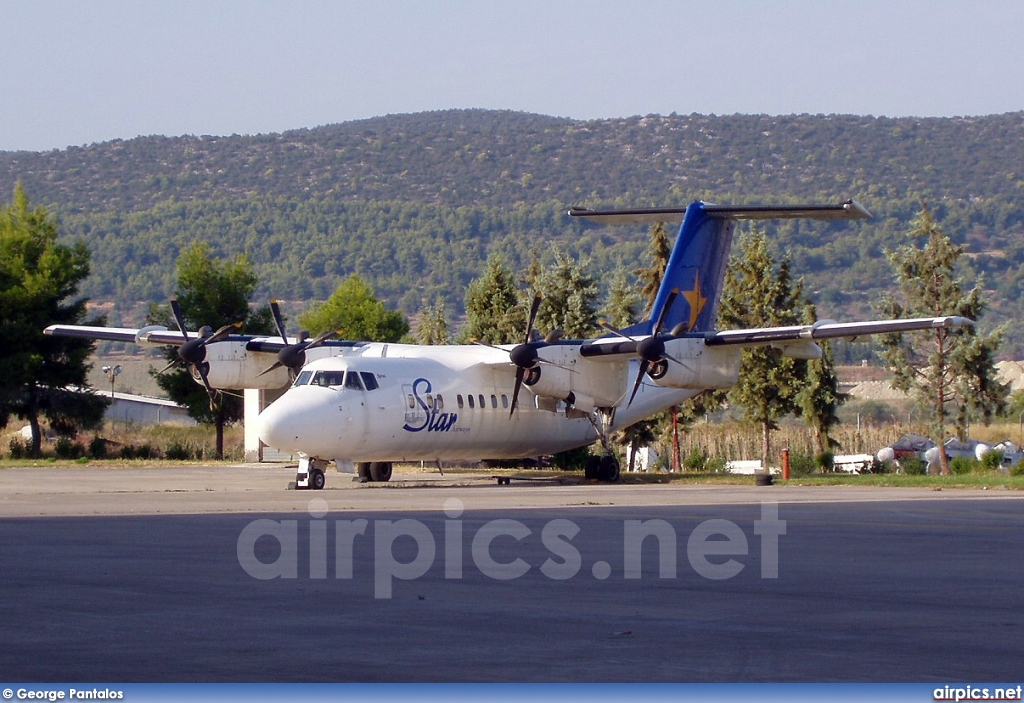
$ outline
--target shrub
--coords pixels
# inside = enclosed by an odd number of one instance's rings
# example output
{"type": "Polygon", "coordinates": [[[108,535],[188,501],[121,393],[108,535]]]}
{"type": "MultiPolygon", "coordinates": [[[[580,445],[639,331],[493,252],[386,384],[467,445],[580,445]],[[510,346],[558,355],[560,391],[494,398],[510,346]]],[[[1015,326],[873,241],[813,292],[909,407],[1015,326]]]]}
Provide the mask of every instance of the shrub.
{"type": "Polygon", "coordinates": [[[815,465],[823,472],[830,472],[834,471],[834,452],[826,451],[815,457],[815,465]]]}
{"type": "Polygon", "coordinates": [[[790,470],[791,476],[796,477],[808,476],[815,473],[816,467],[815,459],[811,455],[798,452],[790,451],[790,470]]]}
{"type": "Polygon", "coordinates": [[[62,459],[78,459],[85,455],[85,449],[79,444],[70,438],[62,436],[58,438],[55,444],[55,453],[57,458],[62,459]]]}
{"type": "Polygon", "coordinates": [[[563,470],[583,470],[587,460],[591,454],[589,446],[585,446],[579,448],[568,450],[554,454],[551,460],[556,468],[563,470]]]}
{"type": "Polygon", "coordinates": [[[950,464],[951,472],[955,475],[964,475],[974,473],[980,467],[980,463],[974,458],[963,456],[956,456],[951,459],[950,464]]]}
{"type": "Polygon", "coordinates": [[[708,468],[709,457],[700,449],[694,448],[688,456],[683,461],[683,468],[688,471],[699,472],[706,472],[708,468]]]}
{"type": "Polygon", "coordinates": [[[898,461],[904,474],[911,475],[925,475],[927,472],[927,465],[925,461],[919,457],[913,456],[905,456],[898,461]]]}
{"type": "Polygon", "coordinates": [[[10,441],[9,446],[10,454],[10,458],[17,460],[28,458],[30,449],[29,442],[25,440],[22,440],[17,437],[13,437],[10,441]]]}
{"type": "Polygon", "coordinates": [[[88,456],[94,459],[102,459],[107,457],[107,440],[95,435],[89,443],[87,452],[88,456]]]}

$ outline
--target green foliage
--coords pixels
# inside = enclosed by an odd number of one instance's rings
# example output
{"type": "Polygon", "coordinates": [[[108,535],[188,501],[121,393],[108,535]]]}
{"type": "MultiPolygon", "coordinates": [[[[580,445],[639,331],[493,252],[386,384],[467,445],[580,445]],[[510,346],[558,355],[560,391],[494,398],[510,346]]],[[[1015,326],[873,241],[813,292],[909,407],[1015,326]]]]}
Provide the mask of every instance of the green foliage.
{"type": "Polygon", "coordinates": [[[303,328],[317,334],[332,330],[340,330],[342,336],[348,339],[387,342],[398,342],[409,330],[409,323],[400,312],[387,309],[386,305],[375,297],[372,287],[359,275],[351,275],[343,281],[326,301],[300,314],[298,319],[303,328]]]}
{"type": "Polygon", "coordinates": [[[537,316],[536,327],[546,331],[562,329],[566,338],[581,339],[593,336],[597,330],[596,321],[596,311],[598,291],[596,280],[590,271],[590,263],[588,259],[577,261],[562,251],[555,251],[553,264],[542,269],[533,282],[535,288],[543,297],[537,316]]]}
{"type": "Polygon", "coordinates": [[[415,339],[418,344],[431,345],[445,345],[451,343],[451,336],[446,316],[445,302],[439,298],[433,304],[429,305],[420,312],[417,319],[415,333],[415,339]]]}
{"type": "MultiPolygon", "coordinates": [[[[206,242],[196,241],[180,257],[177,264],[178,287],[177,294],[187,327],[194,330],[204,326],[214,329],[233,324],[240,324],[243,332],[255,334],[270,334],[273,330],[269,308],[251,310],[247,301],[257,281],[247,257],[240,255],[230,260],[217,259],[206,242]]],[[[190,416],[202,424],[213,424],[217,431],[217,458],[223,457],[223,432],[225,426],[241,421],[243,413],[242,398],[219,392],[211,400],[205,387],[193,381],[189,369],[183,368],[161,374],[154,374],[157,382],[170,399],[187,408],[190,416]]],[[[168,307],[151,306],[149,322],[173,326],[171,314],[168,307]]],[[[177,347],[168,347],[166,353],[168,360],[177,360],[177,347]]]]}
{"type": "Polygon", "coordinates": [[[107,440],[96,435],[90,441],[87,450],[87,455],[94,459],[103,459],[107,457],[108,453],[108,444],[107,440]]]}
{"type": "Polygon", "coordinates": [[[588,459],[592,454],[589,446],[586,446],[557,453],[552,456],[552,462],[555,467],[561,470],[572,471],[581,471],[585,466],[588,459]]]}
{"type": "Polygon", "coordinates": [[[77,459],[85,455],[85,448],[80,444],[68,437],[59,437],[55,443],[54,449],[55,455],[58,459],[77,459]]]}
{"type": "MultiPolygon", "coordinates": [[[[777,266],[769,251],[766,237],[761,230],[754,228],[741,238],[738,250],[732,256],[726,275],[718,323],[724,328],[750,328],[798,324],[803,310],[802,283],[791,278],[789,257],[784,257],[777,266]]],[[[779,418],[800,412],[799,395],[805,384],[806,362],[782,356],[772,347],[755,347],[743,351],[739,379],[736,385],[728,391],[728,402],[743,409],[744,416],[761,427],[763,432],[762,463],[767,466],[771,464],[770,433],[777,429],[779,418]]]]}
{"type": "Polygon", "coordinates": [[[465,305],[467,320],[460,337],[460,341],[478,340],[493,344],[502,344],[522,341],[527,319],[526,308],[519,304],[518,286],[512,272],[500,256],[493,255],[488,258],[484,275],[470,283],[466,292],[465,305]]]}
{"type": "Polygon", "coordinates": [[[38,456],[41,442],[39,423],[42,418],[49,420],[52,429],[59,435],[71,435],[101,423],[108,402],[105,398],[66,389],[87,386],[87,359],[94,345],[90,340],[44,336],[43,329],[53,323],[77,324],[102,322],[86,319],[85,300],[68,300],[77,294],[79,285],[89,273],[89,253],[83,243],[69,246],[58,243],[58,224],[44,207],[30,207],[27,195],[19,184],[14,190],[13,203],[0,209],[0,341],[0,426],[5,425],[12,415],[27,420],[33,432],[28,454],[38,456]]]}
{"type": "Polygon", "coordinates": [[[959,456],[951,458],[950,465],[950,469],[954,475],[964,475],[974,473],[980,468],[980,463],[974,457],[959,456]]]}
{"type": "Polygon", "coordinates": [[[921,458],[914,456],[908,456],[901,459],[898,463],[903,473],[909,475],[927,475],[927,463],[921,458]]]}
{"type": "MultiPolygon", "coordinates": [[[[892,386],[920,398],[931,414],[932,439],[942,441],[947,416],[955,415],[959,437],[965,437],[969,420],[980,419],[986,423],[1005,407],[1008,389],[996,379],[995,356],[1001,337],[1000,331],[984,335],[969,327],[958,329],[939,329],[881,336],[882,357],[894,375],[892,386]]],[[[985,307],[981,283],[968,291],[962,263],[964,248],[953,243],[942,231],[927,208],[923,206],[908,235],[909,242],[886,254],[896,272],[900,295],[884,294],[880,307],[881,314],[893,317],[932,317],[944,315],[959,315],[974,320],[980,319],[985,307]]],[[[944,457],[940,472],[948,474],[949,468],[944,457]]]]}
{"type": "Polygon", "coordinates": [[[820,466],[814,456],[800,452],[794,452],[790,451],[790,472],[792,477],[805,477],[816,473],[820,466]]]}

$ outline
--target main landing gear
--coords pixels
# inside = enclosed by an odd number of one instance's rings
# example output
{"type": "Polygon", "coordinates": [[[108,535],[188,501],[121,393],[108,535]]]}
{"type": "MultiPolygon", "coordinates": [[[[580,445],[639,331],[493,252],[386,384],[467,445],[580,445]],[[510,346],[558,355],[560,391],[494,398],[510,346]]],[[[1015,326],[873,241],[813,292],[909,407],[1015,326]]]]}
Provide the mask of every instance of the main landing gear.
{"type": "MultiPolygon", "coordinates": [[[[325,471],[329,462],[322,459],[303,457],[300,461],[298,466],[295,484],[295,488],[299,490],[322,490],[325,486],[326,480],[325,471]]],[[[355,466],[360,480],[368,482],[388,482],[392,476],[392,462],[361,462],[355,466]]]]}
{"type": "Polygon", "coordinates": [[[607,482],[617,482],[620,477],[620,466],[616,456],[609,454],[589,457],[584,468],[584,475],[586,479],[594,479],[607,482]]]}

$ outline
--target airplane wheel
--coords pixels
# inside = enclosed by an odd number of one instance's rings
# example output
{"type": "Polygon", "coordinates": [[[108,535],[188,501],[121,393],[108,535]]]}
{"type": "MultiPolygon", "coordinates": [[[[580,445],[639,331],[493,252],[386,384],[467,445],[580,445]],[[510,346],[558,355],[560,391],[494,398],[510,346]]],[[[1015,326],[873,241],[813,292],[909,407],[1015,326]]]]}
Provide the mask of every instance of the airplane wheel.
{"type": "Polygon", "coordinates": [[[618,461],[613,455],[608,455],[600,458],[600,479],[609,482],[617,482],[620,477],[620,466],[618,461]]]}
{"type": "Polygon", "coordinates": [[[584,473],[585,479],[599,479],[601,476],[601,457],[595,456],[588,456],[584,468],[584,473]]]}
{"type": "Polygon", "coordinates": [[[369,468],[371,480],[379,482],[385,482],[389,481],[392,475],[392,464],[389,462],[371,462],[369,468]]]}
{"type": "Polygon", "coordinates": [[[363,479],[367,481],[372,481],[373,479],[370,472],[370,462],[359,462],[356,467],[359,478],[363,479]]]}
{"type": "Polygon", "coordinates": [[[324,488],[326,481],[325,475],[323,471],[319,469],[311,469],[309,476],[309,482],[310,488],[317,490],[321,490],[324,488]]]}

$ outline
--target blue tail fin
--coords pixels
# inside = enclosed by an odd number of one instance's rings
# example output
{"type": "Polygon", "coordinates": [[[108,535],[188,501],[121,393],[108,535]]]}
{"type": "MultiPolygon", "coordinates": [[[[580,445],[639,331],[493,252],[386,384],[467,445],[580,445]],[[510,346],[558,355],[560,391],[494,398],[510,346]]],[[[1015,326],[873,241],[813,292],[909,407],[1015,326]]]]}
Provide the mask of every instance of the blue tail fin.
{"type": "Polygon", "coordinates": [[[651,334],[666,304],[671,300],[672,306],[665,315],[660,332],[667,332],[681,325],[687,332],[706,332],[714,329],[736,220],[805,218],[812,219],[861,219],[871,217],[870,213],[857,202],[850,200],[839,205],[763,206],[732,207],[693,202],[685,208],[662,208],[604,211],[570,209],[569,215],[583,217],[607,224],[651,224],[657,222],[682,222],[649,319],[623,331],[629,334],[651,334]],[[678,295],[670,296],[672,290],[678,290],[678,295]]]}

